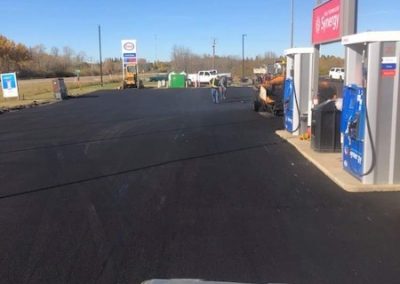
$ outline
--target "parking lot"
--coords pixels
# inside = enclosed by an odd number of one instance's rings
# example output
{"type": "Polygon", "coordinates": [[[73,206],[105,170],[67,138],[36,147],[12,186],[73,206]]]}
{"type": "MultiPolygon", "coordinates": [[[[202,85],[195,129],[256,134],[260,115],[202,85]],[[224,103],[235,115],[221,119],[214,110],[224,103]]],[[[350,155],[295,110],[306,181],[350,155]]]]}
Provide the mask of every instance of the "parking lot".
{"type": "Polygon", "coordinates": [[[253,283],[395,283],[400,275],[400,223],[400,193],[347,193],[334,184],[284,140],[275,135],[275,131],[283,127],[282,118],[265,113],[261,115],[252,111],[252,88],[229,88],[227,99],[220,104],[213,104],[207,88],[199,89],[131,89],[99,92],[54,104],[0,115],[0,283],[136,283],[155,278],[186,278],[253,283]]]}

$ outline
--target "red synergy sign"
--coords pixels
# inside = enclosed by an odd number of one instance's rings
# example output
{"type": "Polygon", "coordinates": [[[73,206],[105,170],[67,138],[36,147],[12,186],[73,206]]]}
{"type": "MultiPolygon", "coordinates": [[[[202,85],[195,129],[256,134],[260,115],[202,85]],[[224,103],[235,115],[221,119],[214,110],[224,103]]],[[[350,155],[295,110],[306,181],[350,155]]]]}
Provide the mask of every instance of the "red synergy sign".
{"type": "Polygon", "coordinates": [[[313,11],[312,36],[312,43],[317,44],[331,42],[336,41],[341,39],[341,0],[331,0],[317,7],[313,11]]]}

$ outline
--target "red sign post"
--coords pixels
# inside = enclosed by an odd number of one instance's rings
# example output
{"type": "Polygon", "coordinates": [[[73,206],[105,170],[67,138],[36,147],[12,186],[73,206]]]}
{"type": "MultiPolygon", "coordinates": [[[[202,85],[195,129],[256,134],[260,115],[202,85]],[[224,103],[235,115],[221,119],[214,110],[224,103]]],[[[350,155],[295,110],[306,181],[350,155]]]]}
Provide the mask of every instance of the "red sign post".
{"type": "Polygon", "coordinates": [[[341,0],[330,0],[319,6],[314,8],[313,12],[312,35],[312,42],[314,45],[324,43],[332,42],[340,40],[342,33],[342,13],[341,9],[342,5],[341,0]]]}

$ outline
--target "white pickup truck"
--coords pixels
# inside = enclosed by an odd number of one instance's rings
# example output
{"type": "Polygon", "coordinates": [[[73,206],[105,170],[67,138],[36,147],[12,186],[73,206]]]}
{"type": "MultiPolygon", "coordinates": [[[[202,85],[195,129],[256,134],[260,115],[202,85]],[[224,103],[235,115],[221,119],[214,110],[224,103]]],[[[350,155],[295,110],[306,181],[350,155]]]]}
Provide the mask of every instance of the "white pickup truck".
{"type": "Polygon", "coordinates": [[[203,70],[193,74],[188,74],[187,77],[189,85],[199,86],[203,84],[209,84],[210,81],[217,76],[224,76],[228,78],[228,81],[231,80],[231,73],[222,73],[218,74],[217,70],[203,70]]]}
{"type": "Polygon", "coordinates": [[[213,77],[214,79],[217,75],[217,71],[215,70],[203,70],[205,71],[200,71],[197,73],[192,74],[188,74],[187,78],[189,82],[188,81],[189,85],[195,85],[195,86],[203,84],[208,84],[213,77]]]}
{"type": "Polygon", "coordinates": [[[329,72],[329,78],[331,79],[343,81],[345,77],[345,72],[344,68],[338,67],[332,67],[329,72]]]}

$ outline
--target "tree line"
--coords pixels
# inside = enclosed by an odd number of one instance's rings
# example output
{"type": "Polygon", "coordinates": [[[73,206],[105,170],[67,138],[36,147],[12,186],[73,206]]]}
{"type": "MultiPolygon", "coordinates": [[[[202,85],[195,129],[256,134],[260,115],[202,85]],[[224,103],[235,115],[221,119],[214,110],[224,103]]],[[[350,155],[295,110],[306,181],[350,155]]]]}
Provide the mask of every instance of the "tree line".
{"type": "MultiPolygon", "coordinates": [[[[19,78],[40,78],[63,77],[68,77],[80,75],[81,76],[92,76],[101,74],[99,64],[90,60],[84,52],[76,52],[67,45],[61,49],[57,47],[52,47],[49,51],[45,46],[41,44],[30,47],[20,43],[17,43],[0,34],[0,73],[11,72],[17,72],[19,78]]],[[[121,72],[121,58],[106,58],[103,63],[103,70],[104,74],[113,74],[121,72]]]]}
{"type": "Polygon", "coordinates": [[[275,63],[280,57],[273,52],[266,52],[262,55],[259,55],[253,58],[245,58],[244,62],[239,56],[222,56],[216,55],[215,57],[207,54],[199,55],[192,52],[189,48],[181,46],[174,46],[171,55],[171,68],[175,71],[183,71],[187,73],[195,73],[200,70],[216,69],[220,72],[230,72],[234,76],[242,76],[243,68],[244,66],[244,76],[252,76],[253,72],[253,68],[275,63]]]}
{"type": "MultiPolygon", "coordinates": [[[[89,57],[83,52],[76,52],[68,46],[61,48],[53,47],[48,50],[45,46],[41,44],[30,47],[20,43],[16,43],[0,34],[0,73],[17,72],[19,78],[39,78],[62,77],[79,76],[93,76],[101,74],[99,64],[89,57]]],[[[216,69],[220,72],[229,72],[237,77],[241,77],[244,68],[244,75],[250,78],[253,74],[253,68],[272,64],[278,60],[283,60],[284,58],[270,51],[256,57],[246,58],[243,65],[242,59],[238,56],[223,56],[217,55],[214,57],[208,54],[201,55],[193,53],[189,48],[182,46],[173,46],[170,61],[158,61],[151,63],[147,62],[144,58],[138,60],[140,72],[168,72],[173,71],[190,73],[194,73],[200,70],[216,69]]],[[[344,63],[344,59],[333,56],[322,56],[320,59],[320,74],[327,74],[330,68],[336,66],[341,67],[344,63]]],[[[122,65],[121,58],[106,58],[103,63],[103,74],[121,74],[122,65]]]]}
{"type": "MultiPolygon", "coordinates": [[[[189,48],[181,46],[174,46],[171,55],[171,69],[175,71],[184,71],[188,73],[194,73],[200,70],[208,70],[213,68],[218,70],[220,72],[231,72],[233,76],[240,77],[242,76],[243,68],[244,66],[244,77],[251,77],[253,74],[253,69],[255,68],[272,64],[278,61],[284,61],[285,58],[270,51],[252,58],[245,58],[243,67],[243,60],[238,56],[220,56],[216,55],[215,57],[206,54],[201,56],[193,53],[189,48]]],[[[320,59],[319,71],[321,75],[326,75],[329,73],[329,69],[333,67],[344,67],[344,59],[339,57],[322,55],[320,59]]]]}
{"type": "Polygon", "coordinates": [[[339,57],[326,55],[322,55],[320,58],[319,63],[319,70],[321,75],[327,75],[332,67],[344,67],[344,59],[339,57]]]}

